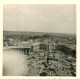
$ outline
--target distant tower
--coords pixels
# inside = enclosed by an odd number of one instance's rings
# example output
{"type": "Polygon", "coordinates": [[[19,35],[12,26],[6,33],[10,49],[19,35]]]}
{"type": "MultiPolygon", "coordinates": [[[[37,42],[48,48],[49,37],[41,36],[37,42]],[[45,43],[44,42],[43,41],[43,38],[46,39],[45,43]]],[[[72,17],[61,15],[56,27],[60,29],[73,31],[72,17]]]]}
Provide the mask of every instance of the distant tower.
{"type": "Polygon", "coordinates": [[[54,51],[55,49],[55,41],[54,43],[54,51]]]}
{"type": "Polygon", "coordinates": [[[47,63],[49,63],[49,49],[50,45],[49,47],[49,42],[48,40],[47,49],[47,63]]]}
{"type": "Polygon", "coordinates": [[[55,54],[56,45],[54,41],[54,47],[53,48],[55,54]]]}

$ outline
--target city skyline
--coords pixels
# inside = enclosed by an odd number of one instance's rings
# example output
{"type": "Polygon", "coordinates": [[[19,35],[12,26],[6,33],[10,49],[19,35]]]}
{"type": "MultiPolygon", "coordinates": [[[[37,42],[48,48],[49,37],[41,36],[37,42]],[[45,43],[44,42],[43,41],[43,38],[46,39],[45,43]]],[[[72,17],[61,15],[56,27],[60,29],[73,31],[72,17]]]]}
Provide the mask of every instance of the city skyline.
{"type": "Polygon", "coordinates": [[[26,31],[41,32],[46,32],[61,33],[68,33],[75,34],[76,32],[76,14],[75,14],[76,12],[75,7],[76,9],[75,5],[57,5],[49,4],[51,5],[45,4],[7,4],[6,6],[6,3],[3,7],[3,30],[6,31],[26,31]]]}

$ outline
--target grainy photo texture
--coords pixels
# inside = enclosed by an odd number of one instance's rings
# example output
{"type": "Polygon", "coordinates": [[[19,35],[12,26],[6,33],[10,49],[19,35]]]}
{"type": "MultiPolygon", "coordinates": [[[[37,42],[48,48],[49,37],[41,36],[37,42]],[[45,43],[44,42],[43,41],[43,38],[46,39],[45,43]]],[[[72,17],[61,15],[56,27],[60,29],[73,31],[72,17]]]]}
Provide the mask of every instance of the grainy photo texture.
{"type": "Polygon", "coordinates": [[[76,76],[76,13],[76,5],[70,4],[59,4],[37,4],[4,4],[3,7],[3,76],[76,76]]]}

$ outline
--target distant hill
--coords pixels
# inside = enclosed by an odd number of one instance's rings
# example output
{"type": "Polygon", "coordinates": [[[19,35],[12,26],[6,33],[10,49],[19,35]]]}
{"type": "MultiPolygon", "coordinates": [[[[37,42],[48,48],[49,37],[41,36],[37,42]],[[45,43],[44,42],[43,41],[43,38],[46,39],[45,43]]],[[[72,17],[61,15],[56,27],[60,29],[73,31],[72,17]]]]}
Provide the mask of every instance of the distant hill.
{"type": "Polygon", "coordinates": [[[47,34],[51,36],[64,38],[68,38],[72,37],[76,38],[76,34],[72,34],[62,33],[54,33],[42,32],[32,32],[20,31],[3,31],[3,35],[28,35],[26,36],[35,35],[41,35],[41,36],[45,34],[47,34]]]}

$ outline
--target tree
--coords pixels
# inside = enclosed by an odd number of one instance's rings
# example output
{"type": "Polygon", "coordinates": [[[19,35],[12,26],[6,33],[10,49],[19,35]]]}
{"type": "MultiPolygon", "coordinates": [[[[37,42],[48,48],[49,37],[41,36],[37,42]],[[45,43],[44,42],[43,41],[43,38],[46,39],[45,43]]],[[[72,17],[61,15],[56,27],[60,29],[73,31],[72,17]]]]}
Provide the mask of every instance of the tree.
{"type": "Polygon", "coordinates": [[[51,36],[49,34],[45,34],[44,33],[43,38],[49,38],[51,36]]]}
{"type": "Polygon", "coordinates": [[[42,72],[41,74],[40,72],[40,76],[47,76],[47,73],[46,72],[42,72]]]}
{"type": "Polygon", "coordinates": [[[58,44],[58,40],[56,38],[55,43],[58,44]]]}

